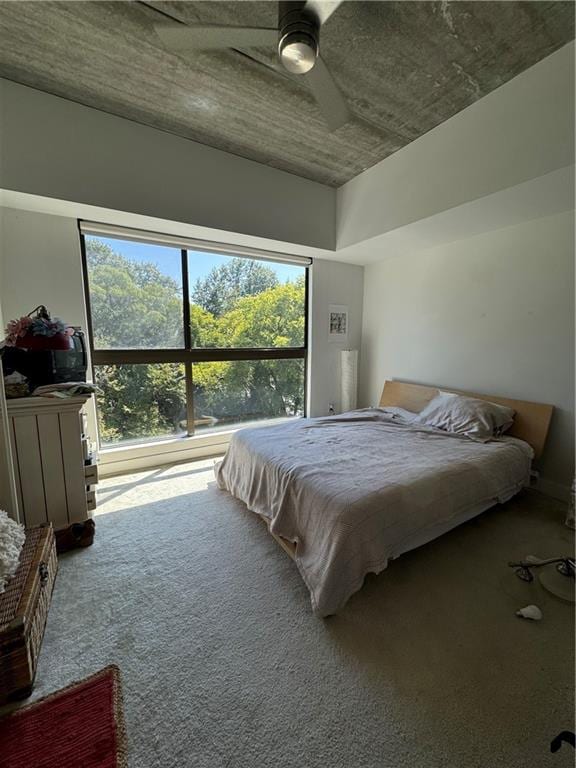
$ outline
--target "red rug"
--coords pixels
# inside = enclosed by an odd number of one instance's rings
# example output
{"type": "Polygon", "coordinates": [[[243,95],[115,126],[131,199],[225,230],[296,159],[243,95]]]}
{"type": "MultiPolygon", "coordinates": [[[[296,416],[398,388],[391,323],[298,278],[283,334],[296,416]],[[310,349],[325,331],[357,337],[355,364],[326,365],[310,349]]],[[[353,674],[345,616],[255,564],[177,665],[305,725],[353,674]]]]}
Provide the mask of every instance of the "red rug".
{"type": "Polygon", "coordinates": [[[73,684],[39,701],[18,710],[0,720],[0,768],[127,768],[126,752],[119,672],[116,666],[109,666],[85,680],[73,684]]]}

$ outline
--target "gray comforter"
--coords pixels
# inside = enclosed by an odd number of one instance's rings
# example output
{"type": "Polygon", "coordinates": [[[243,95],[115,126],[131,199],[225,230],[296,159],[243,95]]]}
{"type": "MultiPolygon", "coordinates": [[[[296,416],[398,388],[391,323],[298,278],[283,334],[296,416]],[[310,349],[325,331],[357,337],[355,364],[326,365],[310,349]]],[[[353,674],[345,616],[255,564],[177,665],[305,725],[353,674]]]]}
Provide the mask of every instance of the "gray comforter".
{"type": "Polygon", "coordinates": [[[428,428],[413,425],[403,418],[375,407],[321,419],[301,419],[276,426],[244,429],[234,434],[225,458],[215,467],[218,485],[245,503],[249,509],[269,519],[272,532],[296,544],[295,561],[309,590],[314,610],[323,616],[336,613],[361,586],[367,573],[383,571],[389,560],[499,502],[507,500],[528,482],[533,450],[524,442],[510,437],[483,444],[428,428]]]}

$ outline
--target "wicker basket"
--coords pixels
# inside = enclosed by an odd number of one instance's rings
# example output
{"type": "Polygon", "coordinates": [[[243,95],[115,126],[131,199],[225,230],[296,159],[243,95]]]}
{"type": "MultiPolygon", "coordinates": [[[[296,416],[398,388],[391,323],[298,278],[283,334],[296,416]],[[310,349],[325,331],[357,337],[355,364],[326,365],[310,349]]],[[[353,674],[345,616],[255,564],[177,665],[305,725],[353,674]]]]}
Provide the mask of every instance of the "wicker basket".
{"type": "Polygon", "coordinates": [[[49,525],[28,529],[18,568],[3,594],[0,595],[0,703],[29,696],[32,691],[38,658],[41,646],[57,568],[57,560],[53,528],[49,525]]]}

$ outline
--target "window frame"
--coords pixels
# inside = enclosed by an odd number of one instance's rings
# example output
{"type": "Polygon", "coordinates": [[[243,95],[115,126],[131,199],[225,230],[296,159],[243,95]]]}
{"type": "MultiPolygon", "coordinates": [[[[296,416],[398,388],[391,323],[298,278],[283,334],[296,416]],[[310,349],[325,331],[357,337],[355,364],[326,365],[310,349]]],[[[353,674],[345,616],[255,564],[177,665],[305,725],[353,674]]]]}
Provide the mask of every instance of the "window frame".
{"type": "MultiPolygon", "coordinates": [[[[94,347],[89,275],[85,239],[87,233],[83,232],[78,220],[90,360],[90,372],[94,381],[94,367],[100,365],[177,363],[184,364],[186,388],[186,419],[187,427],[185,435],[175,435],[168,439],[179,440],[195,437],[193,367],[195,363],[263,360],[300,359],[304,361],[304,379],[303,416],[308,416],[309,312],[310,265],[298,264],[305,272],[304,321],[304,338],[302,347],[242,348],[195,348],[191,346],[190,305],[190,291],[188,271],[188,251],[197,249],[180,247],[182,282],[182,314],[184,346],[180,348],[127,349],[102,349],[94,347]]],[[[219,252],[232,257],[251,259],[249,255],[237,252],[226,244],[218,244],[219,252]]],[[[133,236],[132,231],[124,239],[137,243],[150,244],[150,240],[133,236]]],[[[98,435],[99,448],[104,450],[122,447],[123,444],[102,446],[98,435]]],[[[137,444],[153,444],[156,438],[150,438],[137,444]]],[[[240,424],[230,426],[230,431],[242,428],[240,424]]],[[[201,434],[204,438],[207,434],[203,429],[201,434]]],[[[132,442],[123,445],[137,445],[132,442]]],[[[95,234],[94,237],[107,236],[95,234]]],[[[271,261],[275,261],[271,252],[271,261]]],[[[267,262],[261,256],[260,261],[267,262]]]]}

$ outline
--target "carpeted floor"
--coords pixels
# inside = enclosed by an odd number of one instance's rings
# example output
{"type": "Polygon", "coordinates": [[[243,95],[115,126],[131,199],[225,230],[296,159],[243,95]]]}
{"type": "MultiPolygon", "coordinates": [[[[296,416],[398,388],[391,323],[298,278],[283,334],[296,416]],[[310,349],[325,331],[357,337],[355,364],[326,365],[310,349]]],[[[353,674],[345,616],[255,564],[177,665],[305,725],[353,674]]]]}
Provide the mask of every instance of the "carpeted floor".
{"type": "Polygon", "coordinates": [[[530,554],[549,556],[572,551],[572,536],[562,524],[564,511],[559,504],[531,491],[395,562],[381,577],[372,576],[339,616],[322,621],[311,613],[307,592],[293,564],[254,515],[214,485],[211,460],[107,480],[100,489],[95,545],[62,558],[39,667],[34,699],[113,662],[121,669],[132,768],[471,768],[537,768],[573,766],[574,750],[566,744],[557,754],[550,754],[549,741],[563,729],[573,730],[573,609],[534,586],[520,582],[507,567],[507,560],[530,554]],[[535,624],[515,617],[515,609],[533,602],[541,607],[545,619],[535,624]]]}

